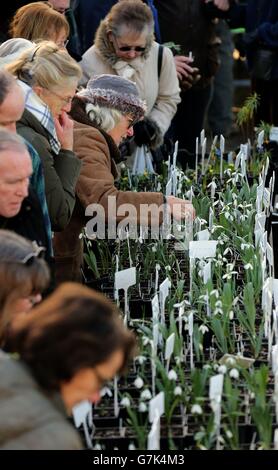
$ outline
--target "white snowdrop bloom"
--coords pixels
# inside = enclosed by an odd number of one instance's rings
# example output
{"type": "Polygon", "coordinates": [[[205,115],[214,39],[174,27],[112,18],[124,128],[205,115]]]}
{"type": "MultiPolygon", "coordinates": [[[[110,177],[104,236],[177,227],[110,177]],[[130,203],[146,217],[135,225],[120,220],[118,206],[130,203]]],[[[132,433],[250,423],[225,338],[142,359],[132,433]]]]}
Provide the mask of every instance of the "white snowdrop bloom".
{"type": "Polygon", "coordinates": [[[235,299],[233,301],[233,306],[235,306],[239,301],[239,297],[235,297],[235,299]]]}
{"type": "Polygon", "coordinates": [[[229,313],[229,319],[232,320],[234,319],[234,313],[232,309],[229,313]]]}
{"type": "Polygon", "coordinates": [[[144,386],[144,382],[141,377],[138,376],[135,380],[134,383],[135,387],[139,389],[143,387],[144,386]]]}
{"type": "Polygon", "coordinates": [[[229,248],[226,248],[223,254],[224,256],[229,253],[232,255],[233,255],[233,251],[228,247],[229,248]]]}
{"type": "Polygon", "coordinates": [[[136,450],[136,445],[135,447],[134,443],[130,443],[128,447],[128,450],[136,450]]]}
{"type": "Polygon", "coordinates": [[[239,377],[239,373],[237,369],[234,368],[230,370],[229,375],[232,378],[237,380],[239,377]]]}
{"type": "Polygon", "coordinates": [[[138,410],[139,408],[139,412],[143,413],[147,412],[147,408],[148,410],[146,403],[142,402],[140,402],[139,406],[138,410]]]}
{"type": "Polygon", "coordinates": [[[214,316],[219,315],[217,314],[222,315],[223,315],[223,310],[220,308],[216,308],[213,312],[214,316]]]}
{"type": "Polygon", "coordinates": [[[83,234],[81,232],[79,235],[79,239],[82,239],[83,238],[83,234]]]}
{"type": "Polygon", "coordinates": [[[113,394],[109,387],[105,386],[107,387],[103,387],[100,392],[100,396],[102,397],[106,396],[106,395],[110,397],[114,395],[113,394]]]}
{"type": "Polygon", "coordinates": [[[122,170],[126,169],[126,165],[123,163],[121,163],[120,167],[122,170]]]}
{"type": "Polygon", "coordinates": [[[152,252],[155,252],[153,253],[157,252],[157,248],[156,245],[153,245],[152,248],[152,252]]]}
{"type": "Polygon", "coordinates": [[[98,443],[94,445],[93,450],[102,450],[102,446],[98,443]]]}
{"type": "Polygon", "coordinates": [[[217,370],[218,372],[219,366],[218,364],[214,364],[213,367],[213,368],[216,372],[217,370]]]}
{"type": "Polygon", "coordinates": [[[202,334],[204,334],[209,331],[209,328],[204,324],[202,324],[201,326],[200,324],[199,331],[201,331],[202,334]]]}
{"type": "Polygon", "coordinates": [[[233,435],[233,434],[230,430],[226,430],[226,435],[228,439],[232,439],[233,435]]]}
{"type": "Polygon", "coordinates": [[[140,355],[136,357],[135,356],[135,361],[138,361],[141,366],[144,362],[145,362],[147,358],[145,356],[141,355],[140,355]]]}
{"type": "Polygon", "coordinates": [[[250,398],[253,399],[255,398],[255,393],[254,392],[250,392],[250,398]]]}
{"type": "Polygon", "coordinates": [[[177,396],[181,396],[182,394],[182,388],[180,386],[176,386],[174,390],[174,395],[177,396]]]}
{"type": "Polygon", "coordinates": [[[191,408],[191,412],[194,416],[194,414],[200,415],[204,413],[203,412],[202,407],[198,404],[194,404],[191,408]]]}
{"type": "Polygon", "coordinates": [[[141,236],[138,238],[138,242],[141,244],[143,244],[143,238],[141,236]]]}
{"type": "Polygon", "coordinates": [[[248,243],[241,243],[241,250],[246,251],[244,250],[251,248],[249,247],[253,246],[248,243]]]}
{"type": "Polygon", "coordinates": [[[168,373],[168,379],[171,381],[176,381],[177,379],[177,372],[176,374],[175,370],[171,369],[168,373]]]}
{"type": "Polygon", "coordinates": [[[203,367],[203,369],[207,370],[211,369],[211,365],[209,364],[205,364],[203,367]]]}
{"type": "Polygon", "coordinates": [[[236,364],[236,360],[234,358],[230,357],[229,357],[226,362],[228,362],[226,363],[230,366],[234,366],[236,364]]]}
{"type": "Polygon", "coordinates": [[[225,375],[227,371],[227,367],[224,365],[220,365],[218,369],[218,372],[224,375],[225,375]]]}
{"type": "Polygon", "coordinates": [[[244,265],[244,269],[247,270],[253,270],[253,265],[250,263],[246,263],[248,264],[244,265]]]}
{"type": "Polygon", "coordinates": [[[130,404],[130,399],[127,397],[123,397],[120,403],[124,408],[126,408],[130,407],[131,403],[130,404]]]}
{"type": "Polygon", "coordinates": [[[166,266],[165,267],[166,272],[167,271],[171,271],[171,267],[168,265],[166,266]]]}
{"type": "Polygon", "coordinates": [[[214,296],[213,295],[217,298],[219,298],[219,294],[218,290],[215,289],[210,292],[210,296],[214,296]]]}
{"type": "Polygon", "coordinates": [[[146,390],[143,390],[140,396],[140,399],[143,400],[150,400],[152,397],[152,395],[149,389],[144,389],[146,390]]]}
{"type": "Polygon", "coordinates": [[[144,347],[145,346],[149,344],[151,344],[151,340],[147,337],[145,335],[142,339],[144,347]]]}
{"type": "Polygon", "coordinates": [[[222,306],[222,302],[223,301],[219,300],[217,302],[216,300],[215,306],[221,308],[222,306]]]}
{"type": "Polygon", "coordinates": [[[180,365],[181,363],[181,357],[180,356],[176,356],[175,359],[176,365],[180,365]]]}

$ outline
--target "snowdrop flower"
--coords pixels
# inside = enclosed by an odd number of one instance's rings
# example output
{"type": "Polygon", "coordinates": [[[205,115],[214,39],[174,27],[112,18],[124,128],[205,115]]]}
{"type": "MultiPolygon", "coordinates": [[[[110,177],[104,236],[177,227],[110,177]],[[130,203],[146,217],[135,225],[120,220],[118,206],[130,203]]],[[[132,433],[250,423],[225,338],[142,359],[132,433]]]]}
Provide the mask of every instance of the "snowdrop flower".
{"type": "Polygon", "coordinates": [[[237,369],[234,368],[230,370],[229,375],[232,378],[237,380],[239,377],[239,373],[237,369]]]}
{"type": "Polygon", "coordinates": [[[238,303],[239,299],[238,295],[236,298],[235,296],[235,299],[233,301],[233,306],[234,306],[238,303]]]}
{"type": "Polygon", "coordinates": [[[152,343],[150,339],[147,337],[145,335],[142,339],[144,347],[145,346],[152,343]]]}
{"type": "Polygon", "coordinates": [[[245,251],[245,250],[250,248],[251,246],[252,248],[252,245],[248,243],[241,243],[241,250],[245,251]]]}
{"type": "Polygon", "coordinates": [[[176,386],[174,390],[174,395],[177,396],[181,396],[182,394],[182,388],[180,386],[176,386]]]}
{"type": "Polygon", "coordinates": [[[218,290],[215,289],[210,292],[210,296],[214,296],[213,295],[217,298],[219,298],[219,294],[218,290]]]}
{"type": "Polygon", "coordinates": [[[146,360],[146,357],[142,355],[138,355],[140,356],[135,357],[135,361],[138,361],[141,366],[146,360]]]}
{"type": "Polygon", "coordinates": [[[83,238],[83,234],[81,232],[79,235],[79,239],[82,239],[83,238]]]}
{"type": "Polygon", "coordinates": [[[181,363],[181,357],[180,356],[176,356],[175,359],[176,365],[180,365],[181,363]]]}
{"type": "Polygon", "coordinates": [[[253,265],[250,263],[246,263],[248,264],[244,265],[244,269],[247,270],[253,270],[253,265]]]}
{"type": "Polygon", "coordinates": [[[177,375],[175,371],[176,370],[171,369],[168,373],[168,379],[171,381],[176,381],[177,379],[177,375]]]}
{"type": "Polygon", "coordinates": [[[143,400],[150,400],[152,397],[152,395],[149,389],[144,389],[146,390],[143,390],[140,396],[140,399],[143,400]]]}
{"type": "Polygon", "coordinates": [[[131,403],[130,404],[130,399],[127,397],[123,397],[120,403],[124,408],[126,408],[130,407],[131,403]]]}
{"type": "Polygon", "coordinates": [[[171,271],[171,267],[168,265],[166,266],[165,267],[166,272],[167,271],[171,271]]]}
{"type": "Polygon", "coordinates": [[[227,367],[224,365],[220,365],[218,369],[218,372],[224,375],[225,375],[227,371],[227,367]]]}
{"type": "Polygon", "coordinates": [[[144,386],[144,382],[141,377],[137,377],[134,382],[135,387],[139,389],[143,387],[144,386]]]}
{"type": "Polygon", "coordinates": [[[234,358],[230,357],[229,357],[226,362],[228,362],[226,363],[230,366],[234,366],[236,364],[236,360],[234,358]]]}
{"type": "Polygon", "coordinates": [[[199,331],[201,331],[202,334],[204,334],[209,331],[209,328],[204,324],[202,324],[201,326],[200,324],[199,331]]]}
{"type": "Polygon", "coordinates": [[[100,396],[103,397],[107,395],[107,396],[111,397],[113,394],[109,387],[105,386],[107,387],[103,387],[100,392],[100,396]]]}
{"type": "Polygon", "coordinates": [[[156,245],[153,245],[152,248],[152,252],[155,252],[153,253],[157,252],[157,248],[156,245]]]}
{"type": "Polygon", "coordinates": [[[229,313],[229,319],[232,320],[233,320],[234,316],[234,312],[231,310],[229,313]]]}
{"type": "Polygon", "coordinates": [[[136,448],[134,444],[135,443],[130,443],[128,447],[128,450],[136,450],[136,448]]]}
{"type": "Polygon", "coordinates": [[[233,434],[230,430],[226,430],[226,435],[228,439],[232,439],[233,435],[233,434]]]}
{"type": "Polygon", "coordinates": [[[203,369],[207,370],[211,369],[211,365],[209,364],[205,364],[203,367],[203,369]]]}
{"type": "Polygon", "coordinates": [[[202,407],[198,404],[194,404],[191,408],[191,412],[194,416],[194,414],[201,415],[203,412],[202,407]]]}
{"type": "Polygon", "coordinates": [[[147,411],[147,406],[144,402],[140,402],[139,406],[138,410],[139,408],[139,412],[144,413],[147,411]]]}
{"type": "Polygon", "coordinates": [[[217,302],[216,300],[215,306],[221,308],[222,306],[222,302],[223,301],[219,300],[217,302]]]}
{"type": "Polygon", "coordinates": [[[102,450],[102,446],[98,443],[94,445],[93,450],[102,450]]]}
{"type": "Polygon", "coordinates": [[[217,308],[213,311],[213,315],[215,316],[219,314],[219,315],[223,315],[223,310],[221,308],[217,308]]]}

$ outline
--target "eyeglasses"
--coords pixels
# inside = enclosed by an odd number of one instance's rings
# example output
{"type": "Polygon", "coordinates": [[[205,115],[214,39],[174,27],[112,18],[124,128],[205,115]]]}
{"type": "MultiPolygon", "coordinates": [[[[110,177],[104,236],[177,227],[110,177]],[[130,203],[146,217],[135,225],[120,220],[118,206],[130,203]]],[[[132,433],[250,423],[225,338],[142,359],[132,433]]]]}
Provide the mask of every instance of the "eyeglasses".
{"type": "Polygon", "coordinates": [[[38,244],[34,241],[32,243],[34,251],[25,256],[22,260],[16,261],[19,263],[28,266],[32,265],[32,264],[36,258],[39,259],[43,259],[44,257],[45,251],[46,251],[44,247],[38,246],[38,244]]]}
{"type": "Polygon", "coordinates": [[[63,97],[52,90],[47,89],[49,92],[50,93],[54,95],[60,99],[62,101],[67,104],[71,104],[74,97],[63,97]]]}
{"type": "Polygon", "coordinates": [[[69,42],[68,38],[67,40],[66,40],[62,42],[57,43],[57,46],[60,48],[66,48],[69,42]]]}
{"type": "Polygon", "coordinates": [[[140,46],[119,46],[116,37],[113,35],[118,50],[122,52],[128,52],[133,51],[143,53],[146,49],[146,47],[140,46]]]}

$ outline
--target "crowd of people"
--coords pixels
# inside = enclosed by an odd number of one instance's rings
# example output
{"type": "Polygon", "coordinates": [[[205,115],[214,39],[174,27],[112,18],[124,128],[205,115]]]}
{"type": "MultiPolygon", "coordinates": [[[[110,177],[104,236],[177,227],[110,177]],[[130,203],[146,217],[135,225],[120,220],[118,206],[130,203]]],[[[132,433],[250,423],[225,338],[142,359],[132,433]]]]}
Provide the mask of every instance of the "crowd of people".
{"type": "Polygon", "coordinates": [[[132,160],[137,150],[143,146],[150,150],[154,169],[158,170],[161,160],[168,157],[172,142],[179,141],[178,164],[184,169],[192,164],[196,141],[207,117],[213,132],[228,135],[231,126],[232,74],[232,45],[230,28],[240,26],[247,28],[244,40],[253,89],[261,96],[255,120],[278,125],[278,3],[274,0],[250,0],[243,2],[232,0],[154,0],[150,1],[134,0],[50,0],[46,2],[18,2],[18,9],[11,12],[9,24],[2,24],[0,51],[0,293],[0,449],[81,449],[83,444],[67,419],[76,404],[83,400],[98,401],[103,383],[126,370],[136,348],[135,336],[123,323],[119,310],[101,294],[82,286],[83,245],[79,235],[86,224],[86,208],[97,205],[103,209],[105,224],[114,216],[116,224],[124,218],[123,206],[132,205],[138,226],[160,225],[169,217],[179,220],[196,216],[190,201],[159,193],[122,191],[114,185],[118,175],[117,164],[125,158],[132,160]],[[143,216],[140,209],[144,204],[158,210],[143,216]],[[116,213],[109,209],[112,200],[116,213]]]}

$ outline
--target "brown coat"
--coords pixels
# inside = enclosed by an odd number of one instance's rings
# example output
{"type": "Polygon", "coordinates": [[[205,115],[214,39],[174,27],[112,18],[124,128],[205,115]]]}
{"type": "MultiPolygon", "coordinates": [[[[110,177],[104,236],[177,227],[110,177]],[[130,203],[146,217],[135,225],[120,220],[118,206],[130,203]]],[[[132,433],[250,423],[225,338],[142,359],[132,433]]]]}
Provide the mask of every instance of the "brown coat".
{"type": "MultiPolygon", "coordinates": [[[[106,223],[111,214],[108,215],[108,196],[114,196],[117,210],[121,204],[132,204],[136,209],[138,214],[140,214],[140,204],[156,204],[160,207],[163,203],[163,195],[159,193],[144,192],[138,193],[130,191],[120,191],[114,185],[114,181],[118,174],[115,162],[113,156],[118,156],[118,150],[113,140],[106,134],[91,126],[78,122],[74,122],[74,151],[82,163],[80,175],[76,187],[78,199],[72,218],[66,229],[62,232],[55,234],[54,244],[55,256],[57,264],[57,283],[66,280],[80,280],[80,266],[82,262],[83,250],[79,235],[89,219],[85,217],[85,210],[89,204],[96,203],[101,205],[105,211],[105,219],[106,223]]],[[[129,213],[116,216],[117,223],[129,213]]],[[[147,224],[150,220],[150,214],[148,220],[144,219],[140,223],[147,224]]],[[[162,217],[160,213],[159,219],[155,220],[157,224],[161,223],[162,217]]]]}

